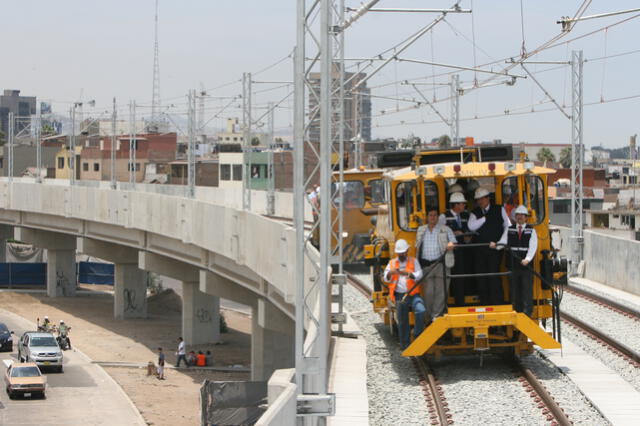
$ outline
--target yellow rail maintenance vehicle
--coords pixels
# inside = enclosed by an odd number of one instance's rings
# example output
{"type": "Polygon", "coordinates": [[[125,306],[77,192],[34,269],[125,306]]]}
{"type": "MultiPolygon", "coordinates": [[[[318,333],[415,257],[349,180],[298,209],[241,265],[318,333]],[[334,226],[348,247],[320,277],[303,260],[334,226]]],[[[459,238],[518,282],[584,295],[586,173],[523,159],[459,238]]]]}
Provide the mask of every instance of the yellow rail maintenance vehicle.
{"type": "MultiPolygon", "coordinates": [[[[395,306],[390,300],[387,287],[382,278],[383,271],[390,259],[396,240],[405,239],[410,246],[409,256],[417,257],[415,250],[416,231],[420,225],[426,224],[427,207],[436,207],[440,214],[448,210],[448,192],[453,185],[460,185],[468,202],[467,211],[473,210],[474,190],[480,187],[490,190],[492,203],[503,206],[513,223],[513,209],[519,205],[525,205],[529,213],[527,223],[535,229],[538,239],[536,255],[530,265],[533,269],[533,311],[531,317],[515,311],[511,304],[481,305],[476,285],[465,285],[464,307],[453,307],[454,299],[447,294],[446,313],[432,321],[419,336],[413,336],[412,343],[403,351],[403,356],[411,356],[473,353],[477,351],[504,352],[518,355],[532,353],[534,344],[546,349],[560,348],[560,324],[559,305],[561,298],[560,283],[553,280],[562,276],[567,264],[560,261],[551,243],[551,232],[549,226],[547,187],[548,178],[555,170],[537,166],[533,162],[519,161],[481,161],[475,156],[462,159],[462,149],[460,161],[409,167],[386,172],[383,177],[389,199],[388,205],[380,209],[372,244],[365,246],[365,258],[372,271],[374,283],[373,309],[382,315],[392,331],[397,323],[395,306]],[[551,318],[553,327],[553,337],[542,328],[551,318]]],[[[509,300],[510,273],[503,258],[499,273],[502,283],[503,300],[509,300]]],[[[455,250],[475,250],[483,244],[457,244],[455,250]]],[[[478,274],[468,274],[467,282],[476,280],[478,274]]]]}
{"type": "MultiPolygon", "coordinates": [[[[382,178],[383,170],[379,169],[351,169],[343,171],[343,230],[343,263],[348,267],[356,267],[364,264],[364,246],[370,243],[370,235],[373,228],[372,219],[377,214],[379,206],[386,202],[382,178]]],[[[334,171],[331,193],[337,198],[339,191],[339,173],[334,171]]],[[[332,216],[334,235],[339,235],[339,224],[336,219],[338,209],[334,209],[332,216]]],[[[335,239],[332,244],[335,244],[335,239]]]]}

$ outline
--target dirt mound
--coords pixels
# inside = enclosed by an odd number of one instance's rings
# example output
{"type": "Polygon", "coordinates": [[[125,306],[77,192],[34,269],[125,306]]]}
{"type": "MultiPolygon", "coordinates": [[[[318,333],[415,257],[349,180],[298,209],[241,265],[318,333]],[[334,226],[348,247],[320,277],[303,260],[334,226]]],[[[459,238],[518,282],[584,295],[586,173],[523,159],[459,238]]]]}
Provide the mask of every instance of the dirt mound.
{"type": "Polygon", "coordinates": [[[148,310],[150,313],[161,314],[169,312],[182,312],[182,299],[173,289],[166,289],[159,293],[151,296],[147,299],[148,306],[148,310]]]}

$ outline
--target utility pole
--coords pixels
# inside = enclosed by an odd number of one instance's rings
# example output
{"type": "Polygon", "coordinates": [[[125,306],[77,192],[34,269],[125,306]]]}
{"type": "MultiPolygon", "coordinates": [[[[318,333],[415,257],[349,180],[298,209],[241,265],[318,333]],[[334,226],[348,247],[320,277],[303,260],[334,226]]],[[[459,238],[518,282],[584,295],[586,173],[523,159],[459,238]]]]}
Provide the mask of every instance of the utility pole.
{"type": "Polygon", "coordinates": [[[160,119],[160,78],[159,55],[158,30],[158,0],[156,0],[155,3],[154,30],[154,53],[153,76],[152,101],[151,120],[148,130],[154,132],[159,131],[160,119]]]}
{"type": "Polygon", "coordinates": [[[129,182],[132,186],[131,190],[135,188],[136,178],[136,163],[135,165],[136,157],[135,152],[137,148],[137,142],[136,135],[137,131],[136,126],[136,105],[135,101],[130,101],[129,106],[130,113],[129,116],[130,129],[129,140],[129,182]]]}
{"type": "Polygon", "coordinates": [[[251,109],[252,108],[251,101],[251,80],[252,78],[251,73],[243,73],[242,84],[243,82],[243,210],[251,210],[251,153],[252,149],[251,136],[251,109]]]}
{"type": "Polygon", "coordinates": [[[114,96],[113,101],[113,107],[111,129],[111,141],[110,164],[111,170],[110,185],[111,189],[117,189],[116,166],[116,150],[118,145],[117,138],[117,132],[116,128],[117,112],[116,99],[114,96]]]}
{"type": "Polygon", "coordinates": [[[450,118],[450,131],[451,143],[453,147],[459,145],[459,94],[460,90],[459,75],[454,73],[451,77],[451,81],[450,86],[451,90],[450,103],[451,107],[450,118]]]}
{"type": "Polygon", "coordinates": [[[15,132],[15,118],[13,112],[9,112],[8,117],[8,133],[7,137],[8,143],[8,179],[11,183],[13,179],[14,169],[14,154],[15,132]]]}
{"type": "Polygon", "coordinates": [[[187,154],[188,162],[188,197],[193,198],[195,195],[195,142],[196,112],[196,90],[190,90],[188,97],[188,150],[187,154]]]}
{"type": "Polygon", "coordinates": [[[572,201],[571,218],[572,230],[570,242],[571,251],[570,276],[575,276],[578,271],[578,266],[583,257],[583,158],[584,147],[583,142],[583,54],[581,49],[580,51],[572,51],[571,71],[572,89],[571,142],[571,157],[572,161],[571,168],[571,179],[572,201]]]}
{"type": "Polygon", "coordinates": [[[75,156],[76,134],[76,108],[79,103],[74,103],[71,109],[71,126],[70,147],[69,168],[69,181],[70,185],[75,185],[75,156]]]}
{"type": "Polygon", "coordinates": [[[267,105],[269,110],[268,125],[268,135],[267,142],[268,146],[267,153],[268,158],[267,171],[267,178],[268,182],[267,191],[267,213],[270,215],[275,215],[275,186],[274,163],[274,149],[275,145],[274,134],[274,128],[275,106],[272,102],[267,105]]]}
{"type": "Polygon", "coordinates": [[[41,109],[39,105],[37,105],[36,110],[35,128],[34,133],[36,145],[36,166],[37,172],[36,181],[38,184],[42,182],[42,161],[41,130],[41,109]]]}

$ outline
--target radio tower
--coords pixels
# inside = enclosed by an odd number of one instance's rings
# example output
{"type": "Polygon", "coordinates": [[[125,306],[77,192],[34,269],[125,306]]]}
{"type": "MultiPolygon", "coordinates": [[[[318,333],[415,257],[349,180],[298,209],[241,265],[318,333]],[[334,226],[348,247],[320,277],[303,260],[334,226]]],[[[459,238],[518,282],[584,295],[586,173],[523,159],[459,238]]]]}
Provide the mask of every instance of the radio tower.
{"type": "Polygon", "coordinates": [[[154,19],[155,28],[154,55],[153,76],[153,88],[152,99],[151,118],[148,127],[148,131],[153,132],[158,132],[160,120],[159,114],[160,106],[160,84],[159,77],[160,73],[159,68],[159,56],[158,33],[158,0],[155,0],[155,21],[154,19]]]}

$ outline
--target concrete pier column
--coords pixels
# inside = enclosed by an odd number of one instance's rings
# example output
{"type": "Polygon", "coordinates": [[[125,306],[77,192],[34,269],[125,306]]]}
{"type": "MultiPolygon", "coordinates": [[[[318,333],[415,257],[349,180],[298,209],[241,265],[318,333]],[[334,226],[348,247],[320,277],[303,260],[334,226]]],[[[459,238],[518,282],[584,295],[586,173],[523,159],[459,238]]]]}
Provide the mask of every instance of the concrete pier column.
{"type": "Polygon", "coordinates": [[[3,263],[7,262],[7,240],[14,238],[14,230],[12,226],[0,225],[0,263],[3,263]]]}
{"type": "Polygon", "coordinates": [[[51,297],[72,296],[76,295],[77,280],[76,267],[76,250],[57,250],[47,249],[47,295],[51,297]]]}
{"type": "Polygon", "coordinates": [[[207,294],[200,291],[199,282],[182,282],[182,336],[187,344],[192,345],[212,343],[217,343],[220,339],[220,301],[219,297],[207,294]]]}
{"type": "Polygon", "coordinates": [[[147,287],[147,275],[145,271],[139,269],[137,263],[116,263],[114,269],[114,316],[119,319],[142,318],[147,318],[147,299],[146,295],[147,287]]]}
{"type": "Polygon", "coordinates": [[[32,244],[38,247],[47,249],[47,295],[50,297],[71,296],[75,296],[77,283],[76,264],[75,258],[76,254],[76,237],[64,234],[47,231],[28,229],[29,228],[16,227],[14,231],[15,239],[24,242],[32,244]]]}
{"type": "Polygon", "coordinates": [[[138,318],[147,318],[147,300],[146,296],[147,286],[147,273],[138,267],[138,250],[125,246],[84,237],[78,237],[77,242],[78,252],[109,261],[114,263],[114,317],[119,319],[138,318]]]}
{"type": "Polygon", "coordinates": [[[251,380],[268,380],[275,370],[295,367],[295,322],[267,300],[258,298],[258,306],[252,310],[252,325],[251,380]]]}

